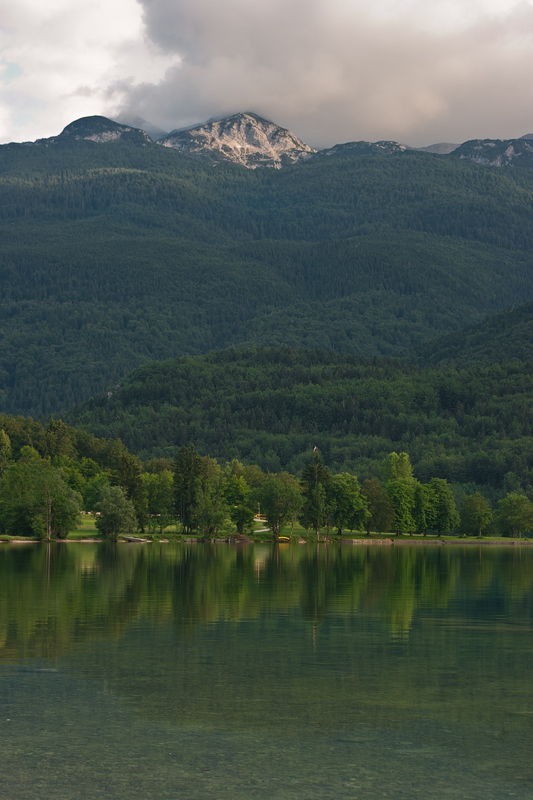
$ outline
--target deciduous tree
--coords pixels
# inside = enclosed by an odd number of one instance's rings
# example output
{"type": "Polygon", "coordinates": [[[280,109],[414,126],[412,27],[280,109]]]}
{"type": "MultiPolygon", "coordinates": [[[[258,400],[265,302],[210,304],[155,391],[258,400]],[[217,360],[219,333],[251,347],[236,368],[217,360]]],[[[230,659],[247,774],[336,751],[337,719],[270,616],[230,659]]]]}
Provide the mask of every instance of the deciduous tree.
{"type": "Polygon", "coordinates": [[[366,497],[369,515],[366,520],[367,535],[370,535],[371,530],[379,532],[386,532],[391,530],[394,522],[395,514],[394,506],[391,500],[377,479],[366,479],[361,486],[361,492],[366,497]]]}
{"type": "Polygon", "coordinates": [[[332,476],[326,486],[326,496],[327,514],[332,525],[336,528],[340,536],[343,528],[351,530],[363,528],[369,514],[367,498],[361,494],[359,483],[356,477],[347,473],[340,473],[332,476]]]}
{"type": "Polygon", "coordinates": [[[457,511],[453,494],[448,482],[444,479],[438,478],[432,478],[429,484],[433,498],[428,521],[428,527],[436,529],[439,538],[443,532],[447,532],[458,525],[460,521],[459,515],[457,511]]]}
{"type": "MultiPolygon", "coordinates": [[[[0,524],[5,531],[13,535],[34,536],[42,539],[65,538],[70,530],[77,522],[82,502],[81,495],[68,487],[63,478],[61,471],[52,467],[48,461],[42,459],[33,451],[24,453],[22,458],[7,470],[0,483],[0,524]]],[[[27,451],[34,450],[28,447],[27,451]]]]}
{"type": "Polygon", "coordinates": [[[122,487],[116,486],[103,485],[100,492],[100,498],[98,507],[99,513],[96,519],[96,526],[104,538],[116,542],[120,534],[132,532],[136,527],[137,520],[134,506],[132,502],[127,496],[125,491],[122,487]]]}
{"type": "Polygon", "coordinates": [[[460,530],[463,536],[474,535],[481,537],[483,531],[491,522],[493,518],[493,513],[489,503],[481,493],[477,492],[466,497],[460,511],[460,530]]]}
{"type": "Polygon", "coordinates": [[[268,476],[257,490],[257,497],[261,505],[261,509],[266,518],[268,526],[276,539],[279,537],[282,526],[295,517],[302,507],[303,497],[298,481],[286,472],[281,474],[268,476]]]}
{"type": "Polygon", "coordinates": [[[510,534],[514,537],[518,536],[521,538],[523,532],[528,531],[533,529],[533,505],[525,495],[512,492],[498,502],[498,511],[497,520],[503,529],[505,533],[510,534]]]}

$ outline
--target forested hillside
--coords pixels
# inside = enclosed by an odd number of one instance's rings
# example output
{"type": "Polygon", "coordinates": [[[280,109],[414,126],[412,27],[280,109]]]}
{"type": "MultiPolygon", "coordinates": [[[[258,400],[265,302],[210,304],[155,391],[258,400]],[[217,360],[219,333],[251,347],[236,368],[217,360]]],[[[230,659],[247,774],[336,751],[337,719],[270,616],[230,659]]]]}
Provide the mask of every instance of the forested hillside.
{"type": "Polygon", "coordinates": [[[533,359],[533,303],[529,302],[518,307],[492,316],[482,322],[444,336],[417,349],[414,355],[418,362],[427,365],[462,365],[478,363],[493,363],[515,361],[529,361],[533,359]]]}
{"type": "Polygon", "coordinates": [[[350,151],[277,170],[249,170],[230,164],[206,166],[187,156],[134,136],[104,144],[67,138],[34,145],[7,145],[0,148],[0,398],[3,412],[49,415],[117,384],[128,371],[144,362],[242,345],[286,345],[346,352],[360,356],[395,355],[532,297],[533,173],[515,168],[489,168],[446,157],[414,152],[358,155],[350,151]]]}
{"type": "Polygon", "coordinates": [[[515,364],[427,370],[386,359],[360,359],[353,356],[315,351],[296,351],[286,348],[235,350],[145,365],[133,372],[113,394],[85,402],[72,410],[67,419],[99,436],[120,437],[131,451],[144,458],[155,456],[173,457],[177,448],[194,442],[199,452],[223,460],[237,458],[275,472],[284,469],[298,473],[307,462],[313,447],[318,446],[327,466],[335,472],[355,472],[361,479],[379,474],[379,463],[392,451],[406,451],[410,455],[416,477],[423,482],[435,476],[471,488],[479,487],[494,500],[506,491],[533,489],[533,362],[515,364]]]}

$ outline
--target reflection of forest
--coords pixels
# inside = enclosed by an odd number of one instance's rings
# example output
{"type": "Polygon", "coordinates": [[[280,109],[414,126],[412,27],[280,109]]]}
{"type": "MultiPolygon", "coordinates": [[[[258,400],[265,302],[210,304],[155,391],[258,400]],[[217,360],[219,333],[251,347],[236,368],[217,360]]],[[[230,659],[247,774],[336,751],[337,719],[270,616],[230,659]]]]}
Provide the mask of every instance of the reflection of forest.
{"type": "Polygon", "coordinates": [[[172,546],[54,545],[50,548],[45,545],[6,547],[0,550],[0,658],[61,655],[80,642],[120,636],[131,622],[145,617],[155,622],[172,621],[181,632],[216,621],[245,621],[264,615],[300,611],[302,616],[316,625],[331,616],[349,616],[362,611],[383,623],[394,637],[407,637],[418,612],[427,608],[444,610],[465,594],[472,597],[467,609],[473,618],[489,607],[519,613],[524,622],[529,621],[533,592],[533,554],[502,548],[481,549],[405,548],[248,546],[241,547],[182,545],[172,546]]]}
{"type": "Polygon", "coordinates": [[[247,546],[241,549],[227,546],[127,546],[59,544],[0,549],[0,656],[4,661],[39,656],[56,657],[86,680],[105,680],[106,687],[143,717],[186,725],[241,730],[269,726],[285,737],[304,725],[309,732],[342,726],[397,726],[407,717],[418,722],[435,717],[472,726],[472,737],[463,743],[466,749],[483,747],[487,736],[505,735],[517,755],[526,744],[531,718],[522,712],[533,708],[530,698],[531,622],[533,607],[533,554],[504,548],[403,548],[247,546]]]}

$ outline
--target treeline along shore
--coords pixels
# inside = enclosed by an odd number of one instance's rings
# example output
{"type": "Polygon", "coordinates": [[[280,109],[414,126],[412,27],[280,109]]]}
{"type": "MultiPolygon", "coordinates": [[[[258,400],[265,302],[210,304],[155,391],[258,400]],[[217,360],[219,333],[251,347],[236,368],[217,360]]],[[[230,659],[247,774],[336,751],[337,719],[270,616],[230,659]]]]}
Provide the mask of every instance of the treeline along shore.
{"type": "Polygon", "coordinates": [[[408,453],[390,452],[381,462],[378,475],[360,480],[349,471],[331,472],[316,446],[298,476],[287,471],[271,471],[233,459],[222,465],[208,455],[199,454],[193,444],[180,446],[173,459],[154,458],[144,463],[118,440],[100,439],[53,419],[46,427],[30,419],[0,416],[0,532],[5,538],[20,537],[43,540],[64,539],[77,526],[81,512],[93,514],[98,535],[114,541],[133,532],[148,537],[175,536],[210,540],[229,537],[285,540],[292,535],[318,540],[381,534],[415,537],[454,535],[465,537],[492,537],[519,538],[533,530],[533,504],[525,492],[518,490],[509,491],[493,505],[480,491],[468,493],[438,476],[423,482],[416,478],[408,453]],[[257,516],[263,523],[258,529],[257,516]]]}

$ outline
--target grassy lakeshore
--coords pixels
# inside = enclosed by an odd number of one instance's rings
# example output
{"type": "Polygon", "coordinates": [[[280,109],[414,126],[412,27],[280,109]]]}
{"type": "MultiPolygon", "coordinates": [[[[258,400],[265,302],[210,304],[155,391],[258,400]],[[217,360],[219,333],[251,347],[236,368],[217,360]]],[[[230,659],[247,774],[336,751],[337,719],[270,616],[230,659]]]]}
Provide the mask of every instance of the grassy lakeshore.
{"type": "MultiPolygon", "coordinates": [[[[335,531],[330,531],[329,537],[322,529],[318,542],[351,543],[355,541],[362,545],[378,544],[383,541],[399,544],[410,544],[417,545],[442,543],[492,545],[533,544],[533,540],[525,536],[518,538],[496,536],[466,537],[454,535],[443,535],[439,537],[433,533],[424,536],[420,534],[405,534],[397,535],[393,532],[371,532],[368,536],[365,531],[344,531],[340,537],[335,531]]],[[[67,539],[59,541],[80,542],[87,540],[103,540],[95,525],[95,517],[88,514],[83,516],[78,527],[69,532],[67,539]]],[[[181,542],[198,540],[203,541],[202,535],[188,534],[178,531],[176,524],[166,527],[163,533],[135,533],[135,535],[154,542],[163,541],[181,542]]],[[[291,534],[291,527],[287,526],[281,529],[282,545],[289,538],[291,543],[318,543],[315,532],[307,532],[302,526],[295,524],[291,534]]],[[[247,531],[247,536],[250,541],[258,543],[270,543],[274,541],[271,531],[266,528],[264,523],[255,521],[253,531],[247,531]]],[[[17,536],[1,535],[0,542],[31,543],[40,540],[17,536]]],[[[221,531],[212,541],[220,542],[232,539],[235,535],[233,531],[221,531]]]]}

